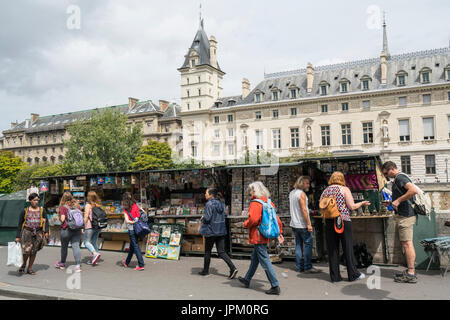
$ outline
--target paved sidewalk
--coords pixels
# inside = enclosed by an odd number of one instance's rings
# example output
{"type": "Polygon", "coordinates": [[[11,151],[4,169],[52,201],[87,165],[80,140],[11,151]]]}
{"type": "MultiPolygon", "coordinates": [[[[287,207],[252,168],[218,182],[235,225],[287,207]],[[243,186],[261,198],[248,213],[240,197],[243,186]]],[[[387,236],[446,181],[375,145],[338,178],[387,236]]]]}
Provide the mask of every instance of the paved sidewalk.
{"type": "MultiPolygon", "coordinates": [[[[381,288],[370,290],[367,286],[367,278],[352,283],[345,281],[335,284],[329,281],[328,268],[326,263],[314,265],[324,272],[307,275],[295,272],[295,262],[289,261],[274,265],[282,292],[280,296],[269,296],[264,293],[270,286],[263,269],[259,267],[249,289],[243,288],[237,279],[227,280],[228,270],[224,262],[216,257],[211,260],[211,275],[203,277],[196,274],[202,269],[203,257],[181,257],[179,261],[145,258],[145,270],[139,272],[121,267],[121,262],[127,255],[123,253],[103,251],[99,266],[93,267],[85,264],[88,258],[88,250],[82,249],[83,262],[80,277],[81,289],[68,289],[67,285],[76,286],[75,274],[68,274],[64,271],[55,269],[54,265],[60,254],[60,249],[47,247],[39,252],[33,269],[38,273],[34,276],[26,275],[19,276],[15,267],[7,267],[7,246],[0,246],[0,296],[11,296],[28,298],[65,299],[126,299],[130,297],[141,299],[188,300],[224,299],[229,300],[262,300],[266,299],[303,300],[312,299],[317,300],[340,299],[346,300],[361,299],[386,299],[390,300],[405,299],[450,299],[450,275],[443,279],[438,270],[426,271],[418,271],[419,282],[415,284],[401,284],[393,282],[393,275],[405,268],[381,267],[381,288]]],[[[244,276],[250,264],[250,260],[237,260],[233,260],[239,271],[238,276],[244,276]]],[[[68,264],[74,264],[71,248],[69,249],[68,264]]],[[[342,277],[346,279],[345,267],[341,267],[342,277]]],[[[130,266],[136,266],[135,258],[130,266]]]]}

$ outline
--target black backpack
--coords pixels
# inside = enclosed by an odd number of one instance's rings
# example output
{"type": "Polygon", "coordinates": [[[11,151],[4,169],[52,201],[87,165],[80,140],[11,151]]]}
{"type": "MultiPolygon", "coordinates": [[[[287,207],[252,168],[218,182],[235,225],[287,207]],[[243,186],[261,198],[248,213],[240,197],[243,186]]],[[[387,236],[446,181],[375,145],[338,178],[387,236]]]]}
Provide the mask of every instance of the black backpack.
{"type": "Polygon", "coordinates": [[[102,208],[98,207],[93,207],[92,212],[92,227],[96,229],[102,229],[107,227],[107,217],[106,213],[102,208]]]}

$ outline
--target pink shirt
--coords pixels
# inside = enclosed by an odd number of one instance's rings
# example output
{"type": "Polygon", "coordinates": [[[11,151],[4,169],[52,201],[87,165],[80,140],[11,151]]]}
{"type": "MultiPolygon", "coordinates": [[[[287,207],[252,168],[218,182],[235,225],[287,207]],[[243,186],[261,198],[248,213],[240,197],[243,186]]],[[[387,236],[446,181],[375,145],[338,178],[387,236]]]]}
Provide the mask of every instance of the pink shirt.
{"type": "Polygon", "coordinates": [[[91,229],[92,227],[92,207],[88,202],[85,207],[85,212],[88,211],[88,219],[86,223],[85,224],[85,229],[91,229]]]}

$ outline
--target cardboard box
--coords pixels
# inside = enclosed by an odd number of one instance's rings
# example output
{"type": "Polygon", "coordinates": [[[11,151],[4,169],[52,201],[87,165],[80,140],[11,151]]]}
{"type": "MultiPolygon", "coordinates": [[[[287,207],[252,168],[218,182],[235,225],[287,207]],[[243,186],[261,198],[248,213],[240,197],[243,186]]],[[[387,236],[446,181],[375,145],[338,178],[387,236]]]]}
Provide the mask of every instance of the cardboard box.
{"type": "Polygon", "coordinates": [[[204,252],[204,248],[205,249],[203,244],[193,244],[192,247],[191,251],[192,250],[194,252],[204,252]]]}
{"type": "Polygon", "coordinates": [[[203,237],[201,236],[197,237],[195,237],[194,240],[194,244],[202,244],[203,246],[203,237]]]}
{"type": "Polygon", "coordinates": [[[122,251],[123,245],[124,245],[124,241],[106,241],[106,239],[103,243],[102,250],[113,250],[122,251]]]}
{"type": "Polygon", "coordinates": [[[181,251],[183,252],[187,252],[192,251],[192,243],[188,242],[183,242],[181,247],[181,251]]]}
{"type": "Polygon", "coordinates": [[[129,237],[128,233],[118,233],[116,234],[111,234],[111,240],[114,241],[129,241],[129,237]]]}
{"type": "Polygon", "coordinates": [[[166,220],[169,222],[167,223],[171,224],[175,224],[175,219],[170,218],[166,220]]]}

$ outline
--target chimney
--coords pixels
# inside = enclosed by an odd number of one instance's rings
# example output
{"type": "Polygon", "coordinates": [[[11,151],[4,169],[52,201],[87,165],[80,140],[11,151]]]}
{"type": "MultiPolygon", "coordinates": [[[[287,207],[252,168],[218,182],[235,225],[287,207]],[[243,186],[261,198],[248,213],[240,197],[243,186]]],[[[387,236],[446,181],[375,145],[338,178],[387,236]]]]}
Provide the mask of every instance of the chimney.
{"type": "Polygon", "coordinates": [[[166,112],[165,111],[167,108],[169,104],[169,102],[164,100],[159,100],[159,105],[162,112],[166,112]]]}
{"type": "Polygon", "coordinates": [[[38,119],[39,118],[39,114],[31,113],[31,124],[35,123],[38,119]]]}
{"type": "Polygon", "coordinates": [[[136,104],[139,100],[139,99],[134,98],[130,97],[128,98],[129,100],[129,104],[128,108],[129,106],[128,110],[132,110],[136,104]]]}
{"type": "Polygon", "coordinates": [[[306,71],[307,69],[307,93],[311,93],[312,92],[314,77],[314,71],[313,67],[311,63],[308,63],[307,66],[306,71]]]}
{"type": "Polygon", "coordinates": [[[245,99],[248,95],[250,92],[250,83],[248,79],[244,78],[243,77],[242,84],[242,99],[245,99]]]}
{"type": "Polygon", "coordinates": [[[217,42],[215,37],[213,36],[211,36],[209,41],[210,45],[210,63],[214,68],[218,68],[217,61],[217,53],[216,55],[217,47],[217,42]]]}

